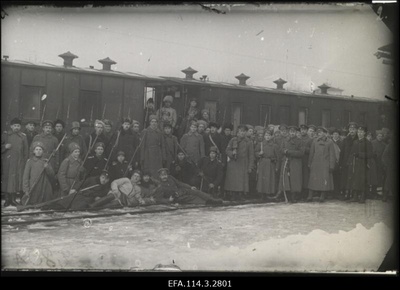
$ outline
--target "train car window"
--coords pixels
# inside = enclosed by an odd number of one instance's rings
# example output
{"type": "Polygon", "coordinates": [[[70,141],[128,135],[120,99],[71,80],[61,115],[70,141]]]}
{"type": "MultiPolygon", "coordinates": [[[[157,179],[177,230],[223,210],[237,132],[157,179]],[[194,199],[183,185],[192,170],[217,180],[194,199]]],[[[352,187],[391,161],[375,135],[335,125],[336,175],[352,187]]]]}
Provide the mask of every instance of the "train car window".
{"type": "Polygon", "coordinates": [[[44,104],[45,100],[41,102],[42,91],[43,93],[43,87],[27,86],[21,86],[20,110],[20,113],[24,119],[35,120],[40,120],[41,115],[44,108],[44,104]]]}
{"type": "Polygon", "coordinates": [[[204,108],[208,110],[210,113],[210,121],[215,122],[216,122],[217,108],[217,102],[215,101],[205,101],[204,106],[204,108]]]}
{"type": "Polygon", "coordinates": [[[271,105],[266,105],[264,104],[260,106],[260,110],[259,123],[260,126],[265,126],[271,123],[272,108],[271,105]]]}
{"type": "Polygon", "coordinates": [[[81,90],[80,92],[79,105],[79,119],[84,119],[90,122],[92,122],[97,119],[101,119],[101,99],[100,92],[94,91],[81,90]]]}
{"type": "Polygon", "coordinates": [[[331,111],[326,109],[324,110],[322,110],[322,116],[321,125],[326,128],[330,127],[331,125],[331,111]]]}
{"type": "Polygon", "coordinates": [[[302,107],[304,108],[299,108],[298,117],[298,125],[307,124],[308,122],[308,108],[306,108],[302,107]]]}
{"type": "Polygon", "coordinates": [[[283,124],[290,125],[291,123],[291,121],[290,106],[280,106],[279,111],[279,124],[283,124]]]}
{"type": "Polygon", "coordinates": [[[233,120],[234,132],[238,131],[237,130],[237,128],[242,122],[243,108],[243,104],[241,103],[232,103],[232,117],[231,119],[233,120]]]}

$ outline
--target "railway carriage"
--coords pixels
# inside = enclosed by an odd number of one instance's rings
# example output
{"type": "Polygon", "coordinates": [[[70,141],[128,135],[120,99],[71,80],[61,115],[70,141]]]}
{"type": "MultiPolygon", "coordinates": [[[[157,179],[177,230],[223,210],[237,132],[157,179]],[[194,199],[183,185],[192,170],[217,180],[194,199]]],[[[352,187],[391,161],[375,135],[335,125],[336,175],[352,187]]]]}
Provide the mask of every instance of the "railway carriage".
{"type": "Polygon", "coordinates": [[[130,117],[143,123],[146,99],[153,96],[157,110],[160,106],[164,95],[172,95],[174,99],[173,106],[178,112],[178,119],[184,118],[191,98],[197,98],[200,108],[209,108],[211,121],[221,123],[232,123],[235,129],[240,123],[256,125],[275,124],[299,125],[303,123],[342,128],[352,121],[363,123],[372,131],[385,127],[393,128],[394,112],[391,102],[351,96],[329,94],[327,85],[321,84],[319,93],[308,93],[288,90],[283,87],[286,81],[279,79],[275,81],[276,88],[270,88],[247,85],[246,81],[249,77],[243,74],[236,76],[238,83],[212,82],[204,75],[198,80],[192,76],[198,72],[190,67],[181,71],[186,75],[182,78],[172,77],[147,76],[131,72],[121,72],[110,69],[115,62],[107,57],[98,61],[103,65],[102,69],[74,67],[72,60],[78,56],[69,52],[59,55],[64,61],[63,66],[44,63],[38,64],[25,61],[11,61],[6,58],[1,60],[2,78],[2,111],[1,122],[3,131],[7,128],[9,120],[18,115],[24,122],[31,120],[39,123],[44,119],[54,119],[59,118],[65,120],[68,126],[72,121],[84,119],[83,133],[90,131],[95,119],[109,119],[118,125],[122,117],[130,117]]]}

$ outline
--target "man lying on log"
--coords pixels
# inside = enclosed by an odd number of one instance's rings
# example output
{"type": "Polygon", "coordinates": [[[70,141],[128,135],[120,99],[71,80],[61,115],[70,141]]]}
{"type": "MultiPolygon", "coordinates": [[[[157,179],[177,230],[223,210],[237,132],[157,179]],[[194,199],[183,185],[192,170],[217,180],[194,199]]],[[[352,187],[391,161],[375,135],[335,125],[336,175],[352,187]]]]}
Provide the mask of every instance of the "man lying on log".
{"type": "Polygon", "coordinates": [[[210,195],[201,191],[196,188],[181,182],[177,180],[169,174],[169,170],[165,168],[162,168],[158,170],[160,180],[159,185],[155,190],[153,197],[157,203],[166,204],[176,204],[174,203],[183,204],[222,205],[223,201],[220,199],[215,199],[210,195]]]}
{"type": "Polygon", "coordinates": [[[111,184],[111,191],[109,191],[107,195],[90,205],[91,208],[107,208],[119,206],[126,207],[131,207],[135,206],[144,205],[155,204],[155,200],[151,197],[144,197],[141,188],[138,184],[141,178],[141,173],[139,170],[135,170],[132,175],[131,179],[127,178],[122,178],[114,180],[111,184]]]}
{"type": "Polygon", "coordinates": [[[109,191],[109,175],[107,171],[103,171],[99,176],[95,176],[87,178],[81,187],[77,194],[72,194],[65,196],[60,199],[55,200],[42,207],[43,210],[49,210],[47,209],[58,210],[66,209],[77,210],[82,210],[89,209],[91,204],[105,196],[106,196],[109,191]]]}

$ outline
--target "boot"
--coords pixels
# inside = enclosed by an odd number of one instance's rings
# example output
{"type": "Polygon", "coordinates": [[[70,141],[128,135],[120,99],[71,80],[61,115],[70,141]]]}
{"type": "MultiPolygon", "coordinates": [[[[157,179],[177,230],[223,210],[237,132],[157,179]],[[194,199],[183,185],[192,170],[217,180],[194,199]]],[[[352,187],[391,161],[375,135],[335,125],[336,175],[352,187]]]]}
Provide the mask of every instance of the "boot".
{"type": "Polygon", "coordinates": [[[352,198],[348,201],[353,202],[357,202],[358,198],[358,193],[357,192],[353,192],[352,194],[352,198]]]}
{"type": "Polygon", "coordinates": [[[10,200],[10,195],[9,193],[5,193],[5,198],[4,207],[7,207],[11,205],[10,200]]]}
{"type": "Polygon", "coordinates": [[[313,200],[313,191],[311,190],[309,190],[308,196],[306,200],[306,202],[312,202],[313,200]]]}
{"type": "Polygon", "coordinates": [[[10,202],[12,206],[15,206],[20,205],[17,201],[16,199],[17,195],[17,193],[11,193],[10,196],[10,202]]]}
{"type": "Polygon", "coordinates": [[[115,199],[116,198],[112,195],[108,195],[106,196],[101,198],[90,205],[88,206],[91,208],[96,208],[101,207],[108,204],[109,203],[115,199]]]}
{"type": "Polygon", "coordinates": [[[326,194],[323,190],[321,193],[320,199],[319,197],[319,202],[324,202],[325,200],[325,196],[326,194]]]}

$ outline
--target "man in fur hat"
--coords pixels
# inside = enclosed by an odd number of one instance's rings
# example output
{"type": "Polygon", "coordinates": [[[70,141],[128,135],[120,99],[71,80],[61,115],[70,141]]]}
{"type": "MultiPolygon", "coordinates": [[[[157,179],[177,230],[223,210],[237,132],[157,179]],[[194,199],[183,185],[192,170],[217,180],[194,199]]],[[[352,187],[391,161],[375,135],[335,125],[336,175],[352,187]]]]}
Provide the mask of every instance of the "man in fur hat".
{"type": "Polygon", "coordinates": [[[173,102],[173,97],[170,95],[168,95],[163,98],[164,106],[160,109],[158,110],[156,114],[159,118],[160,120],[160,124],[159,124],[161,129],[163,128],[164,124],[170,124],[174,130],[177,122],[177,114],[175,109],[171,107],[171,106],[173,102]]]}
{"type": "Polygon", "coordinates": [[[100,142],[106,145],[106,138],[104,134],[104,129],[105,125],[103,121],[99,120],[95,120],[94,126],[94,130],[91,134],[87,136],[85,140],[86,146],[88,150],[93,150],[89,153],[92,154],[94,154],[94,149],[93,147],[95,143],[100,142]]]}
{"type": "Polygon", "coordinates": [[[61,162],[66,158],[68,157],[70,153],[69,150],[69,146],[71,143],[75,143],[79,145],[81,154],[82,157],[86,156],[87,150],[86,144],[83,137],[80,133],[81,127],[80,128],[80,123],[77,121],[72,121],[70,131],[66,138],[64,142],[63,150],[61,151],[62,157],[61,162]]]}

